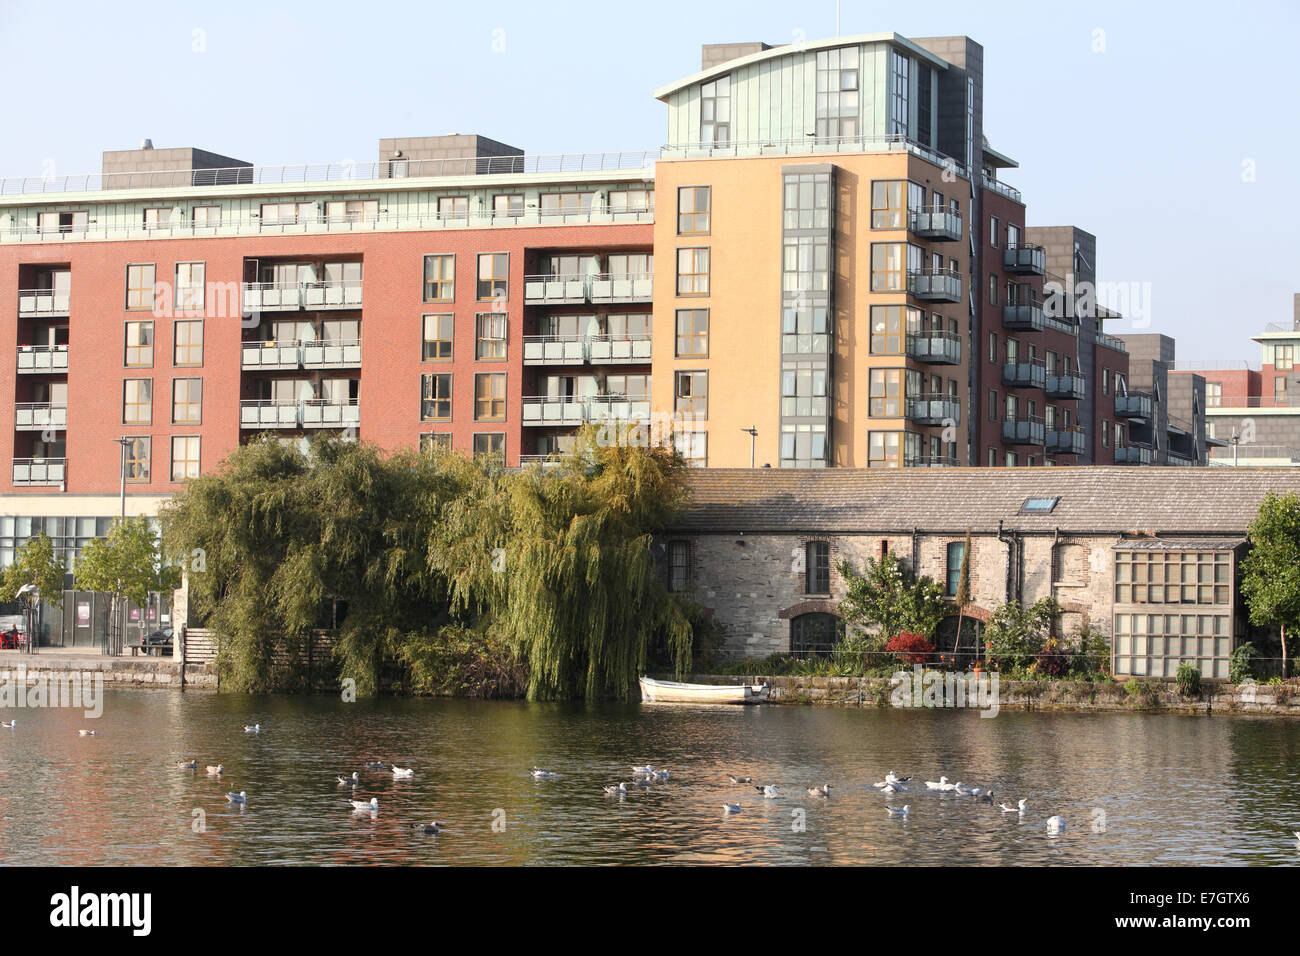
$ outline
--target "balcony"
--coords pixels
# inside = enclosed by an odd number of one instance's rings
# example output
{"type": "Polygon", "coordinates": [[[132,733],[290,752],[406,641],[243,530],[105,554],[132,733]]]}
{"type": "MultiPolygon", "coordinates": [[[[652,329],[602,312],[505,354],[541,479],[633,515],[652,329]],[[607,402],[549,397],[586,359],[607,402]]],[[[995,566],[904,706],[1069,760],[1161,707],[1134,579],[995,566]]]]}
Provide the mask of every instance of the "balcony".
{"type": "Polygon", "coordinates": [[[576,275],[534,275],[524,277],[524,304],[550,304],[585,303],[588,299],[589,277],[576,275]]]}
{"type": "Polygon", "coordinates": [[[354,279],[337,279],[302,283],[302,296],[304,308],[311,310],[356,309],[362,308],[362,281],[354,279]]]}
{"type": "Polygon", "coordinates": [[[243,400],[240,404],[240,426],[244,429],[346,428],[355,427],[359,424],[359,403],[357,399],[305,399],[296,401],[258,400],[243,400]]]}
{"type": "Polygon", "coordinates": [[[336,341],[312,341],[304,342],[301,347],[301,362],[305,369],[318,369],[360,367],[361,363],[361,340],[338,340],[336,341]]]}
{"type": "Polygon", "coordinates": [[[649,335],[635,336],[564,336],[539,335],[524,337],[524,365],[621,364],[648,364],[651,359],[651,341],[649,335]]]}
{"type": "Polygon", "coordinates": [[[59,486],[64,483],[66,476],[66,458],[14,458],[13,463],[13,473],[12,484],[16,486],[59,486]]]}
{"type": "Polygon", "coordinates": [[[1005,420],[1002,424],[1002,439],[1004,444],[1017,445],[1027,445],[1044,446],[1046,439],[1046,430],[1045,421],[1041,418],[1030,416],[1005,420]]]}
{"type": "Polygon", "coordinates": [[[355,399],[310,399],[299,402],[302,428],[346,428],[359,426],[359,401],[355,399]]]}
{"type": "Polygon", "coordinates": [[[913,468],[960,467],[961,463],[957,458],[948,456],[914,455],[904,457],[903,467],[913,468]]]}
{"type": "Polygon", "coordinates": [[[1133,420],[1150,421],[1153,410],[1153,399],[1151,394],[1146,392],[1129,392],[1123,395],[1115,395],[1115,415],[1119,417],[1133,420]]]}
{"type": "Polygon", "coordinates": [[[1152,449],[1148,444],[1132,443],[1126,446],[1114,448],[1116,464],[1125,464],[1148,465],[1152,463],[1152,449]]]}
{"type": "Polygon", "coordinates": [[[1082,376],[1074,374],[1049,374],[1046,378],[1045,390],[1047,399],[1075,400],[1084,400],[1086,392],[1086,385],[1082,376]]]}
{"type": "Polygon", "coordinates": [[[525,396],[523,400],[523,426],[554,426],[577,425],[608,420],[630,421],[637,420],[648,420],[650,413],[650,403],[648,399],[629,399],[622,396],[601,396],[571,397],[525,396]]]}
{"type": "Polygon", "coordinates": [[[631,276],[595,275],[590,277],[588,294],[591,302],[602,303],[650,302],[652,298],[653,284],[653,274],[631,276]]]}
{"type": "Polygon", "coordinates": [[[1009,363],[1004,365],[1002,379],[1004,386],[1011,388],[1026,389],[1044,389],[1046,384],[1046,368],[1043,363],[1036,361],[1009,363]]]}
{"type": "Polygon", "coordinates": [[[943,270],[923,270],[907,273],[907,282],[908,292],[916,298],[924,301],[959,302],[962,297],[962,280],[959,273],[943,270]]]}
{"type": "Polygon", "coordinates": [[[15,426],[17,430],[28,431],[62,430],[66,429],[67,417],[67,404],[37,403],[20,403],[15,405],[15,426]]]}
{"type": "Polygon", "coordinates": [[[1005,271],[1017,274],[1024,274],[1042,276],[1046,274],[1045,250],[1040,246],[1028,244],[1009,245],[1004,251],[1003,264],[1005,271]]]}
{"type": "Polygon", "coordinates": [[[68,317],[70,294],[66,289],[63,290],[19,290],[18,295],[18,314],[19,318],[36,317],[68,317]]]}
{"type": "Polygon", "coordinates": [[[910,210],[910,229],[916,236],[935,241],[960,241],[962,237],[962,221],[960,215],[952,211],[946,206],[929,206],[910,210]]]}
{"type": "Polygon", "coordinates": [[[930,330],[908,333],[906,346],[908,356],[922,363],[937,365],[961,365],[962,341],[958,333],[940,330],[930,330]]]}
{"type": "Polygon", "coordinates": [[[945,394],[924,394],[908,398],[906,405],[906,418],[915,424],[929,426],[951,426],[959,424],[961,409],[959,399],[945,394]]]}
{"type": "Polygon", "coordinates": [[[256,313],[268,311],[296,311],[301,309],[303,304],[302,284],[295,283],[253,282],[243,284],[243,309],[245,313],[256,313]]]}
{"type": "Polygon", "coordinates": [[[241,400],[240,405],[240,429],[269,429],[286,428],[295,429],[300,426],[300,418],[299,403],[292,401],[262,400],[241,400]]]}
{"type": "Polygon", "coordinates": [[[242,369],[283,370],[293,370],[299,368],[301,360],[301,352],[298,343],[285,343],[273,341],[245,342],[242,347],[241,364],[242,369]]]}
{"type": "Polygon", "coordinates": [[[1077,426],[1057,426],[1046,430],[1045,451],[1049,454],[1061,454],[1076,455],[1083,454],[1085,450],[1085,436],[1083,430],[1077,426]]]}
{"type": "Polygon", "coordinates": [[[54,373],[66,373],[68,366],[68,346],[65,344],[52,346],[19,346],[17,352],[17,372],[31,374],[54,373]]]}
{"type": "Polygon", "coordinates": [[[1033,290],[1026,286],[1017,285],[1013,287],[1013,292],[1008,301],[1002,308],[1002,320],[1004,328],[1011,330],[1030,331],[1043,331],[1045,318],[1039,297],[1033,290]]]}

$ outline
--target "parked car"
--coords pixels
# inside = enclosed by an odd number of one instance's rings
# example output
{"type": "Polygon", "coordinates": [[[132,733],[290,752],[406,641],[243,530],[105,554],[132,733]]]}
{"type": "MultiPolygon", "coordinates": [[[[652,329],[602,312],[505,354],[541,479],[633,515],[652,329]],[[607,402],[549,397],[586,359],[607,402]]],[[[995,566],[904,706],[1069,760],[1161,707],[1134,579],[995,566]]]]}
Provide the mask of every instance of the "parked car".
{"type": "Polygon", "coordinates": [[[173,642],[173,629],[170,627],[165,627],[145,635],[142,641],[143,646],[148,647],[170,647],[173,642]]]}

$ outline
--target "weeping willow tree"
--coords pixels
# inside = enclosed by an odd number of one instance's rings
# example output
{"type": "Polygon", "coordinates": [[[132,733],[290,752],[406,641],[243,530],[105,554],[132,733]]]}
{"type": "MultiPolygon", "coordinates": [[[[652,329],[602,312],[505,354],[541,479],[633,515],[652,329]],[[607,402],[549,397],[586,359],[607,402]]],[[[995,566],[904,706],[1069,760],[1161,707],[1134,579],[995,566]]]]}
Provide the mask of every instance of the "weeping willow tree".
{"type": "Polygon", "coordinates": [[[429,548],[430,562],[449,580],[453,608],[489,616],[491,630],[527,664],[530,698],[626,697],[644,668],[648,646],[656,639],[666,641],[679,674],[691,665],[692,627],[688,609],[667,592],[655,568],[652,534],[662,528],[685,498],[684,463],[671,450],[598,440],[599,432],[592,427],[580,433],[573,451],[557,469],[532,468],[510,474],[488,465],[472,493],[450,504],[429,548]]]}

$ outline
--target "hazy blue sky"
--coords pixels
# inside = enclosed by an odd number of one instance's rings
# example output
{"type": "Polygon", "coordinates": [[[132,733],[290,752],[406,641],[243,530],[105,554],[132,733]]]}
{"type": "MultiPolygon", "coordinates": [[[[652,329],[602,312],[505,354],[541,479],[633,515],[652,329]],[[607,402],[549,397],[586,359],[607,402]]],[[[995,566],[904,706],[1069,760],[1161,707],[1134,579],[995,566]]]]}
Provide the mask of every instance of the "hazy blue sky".
{"type": "MultiPolygon", "coordinates": [[[[0,175],[97,172],[102,149],[135,147],[146,135],[158,146],[198,146],[263,165],[343,160],[374,161],[379,137],[476,131],[536,153],[654,148],[665,138],[665,111],[651,90],[698,70],[701,43],[761,40],[776,43],[835,35],[835,2],[618,2],[341,3],[329,1],[275,4],[30,2],[0,1],[0,58],[9,79],[0,175]]],[[[1101,279],[1150,285],[1150,329],[1176,336],[1180,359],[1259,359],[1250,337],[1268,322],[1290,322],[1292,292],[1300,290],[1300,219],[1289,198],[1300,177],[1296,44],[1300,15],[1291,2],[962,2],[892,3],[843,0],[841,34],[896,31],[906,36],[966,34],[985,46],[985,124],[992,145],[1021,163],[1003,177],[1026,194],[1029,225],[1074,223],[1096,234],[1101,279]]]]}

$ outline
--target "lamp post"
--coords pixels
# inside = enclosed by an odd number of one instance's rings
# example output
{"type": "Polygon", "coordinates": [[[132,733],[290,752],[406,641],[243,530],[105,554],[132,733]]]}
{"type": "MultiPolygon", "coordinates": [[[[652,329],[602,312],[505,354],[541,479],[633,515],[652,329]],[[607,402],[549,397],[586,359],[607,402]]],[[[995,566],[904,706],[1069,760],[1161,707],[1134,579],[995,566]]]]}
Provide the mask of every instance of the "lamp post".
{"type": "MultiPolygon", "coordinates": [[[[120,521],[124,522],[125,516],[125,494],[127,450],[133,440],[124,436],[114,440],[120,447],[120,521]]],[[[113,640],[110,626],[110,654],[115,655],[120,653],[120,645],[124,637],[125,623],[125,614],[124,601],[118,600],[118,625],[116,642],[113,640]]]]}
{"type": "Polygon", "coordinates": [[[126,470],[126,452],[131,442],[130,438],[122,437],[114,440],[120,447],[120,518],[125,519],[125,492],[126,470]]]}
{"type": "Polygon", "coordinates": [[[755,467],[755,444],[757,433],[756,426],[752,425],[746,428],[742,427],[740,431],[747,433],[751,439],[751,469],[755,467]]]}
{"type": "Polygon", "coordinates": [[[39,601],[39,593],[35,584],[27,583],[18,589],[16,597],[23,599],[26,635],[24,651],[29,654],[35,653],[34,614],[34,609],[39,601]]]}

